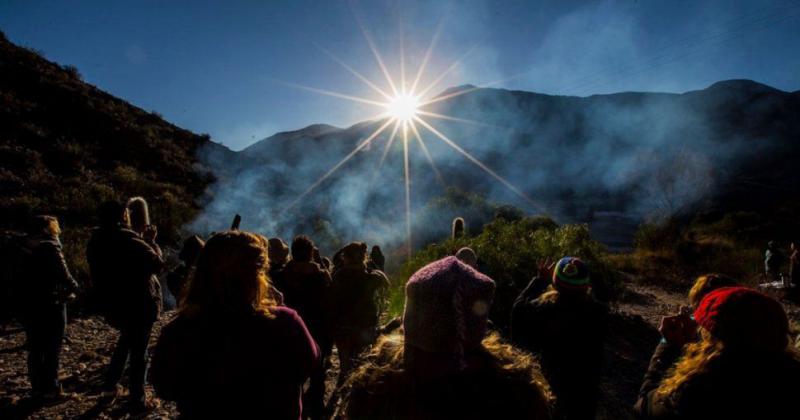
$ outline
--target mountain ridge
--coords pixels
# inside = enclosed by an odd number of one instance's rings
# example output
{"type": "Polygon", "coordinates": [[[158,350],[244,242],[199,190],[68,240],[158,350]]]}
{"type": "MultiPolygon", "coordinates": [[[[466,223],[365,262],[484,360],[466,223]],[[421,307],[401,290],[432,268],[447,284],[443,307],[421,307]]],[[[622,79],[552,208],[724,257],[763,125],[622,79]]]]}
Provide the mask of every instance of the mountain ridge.
{"type": "MultiPolygon", "coordinates": [[[[428,109],[473,123],[425,118],[464,150],[561,221],[581,222],[591,220],[594,213],[621,212],[641,221],[651,217],[671,217],[712,211],[758,211],[759,203],[772,210],[792,204],[769,190],[800,188],[800,177],[791,170],[793,159],[800,158],[797,140],[800,136],[800,96],[751,80],[733,79],[713,83],[704,88],[680,93],[625,92],[579,97],[490,88],[458,87],[445,90],[445,96],[467,88],[468,93],[434,104],[428,109]]],[[[240,169],[227,178],[237,185],[247,185],[234,196],[222,193],[219,201],[232,202],[239,208],[255,207],[260,210],[247,216],[257,226],[289,236],[297,231],[288,225],[310,226],[297,220],[307,213],[338,226],[342,236],[354,236],[367,224],[377,232],[395,230],[376,215],[403,213],[403,172],[401,140],[388,147],[389,129],[357,153],[350,152],[373,131],[380,121],[368,121],[322,134],[316,127],[291,131],[291,142],[274,136],[249,149],[240,169]]],[[[494,202],[513,204],[528,212],[537,211],[525,200],[421,126],[420,132],[438,169],[432,172],[412,132],[409,136],[411,207],[414,215],[444,191],[441,182],[460,190],[478,192],[494,202]]],[[[377,238],[402,237],[396,233],[375,233],[377,238]]],[[[430,222],[414,221],[426,233],[430,222]]],[[[219,204],[228,213],[234,206],[219,204]]],[[[430,239],[435,233],[416,235],[430,239]]]]}
{"type": "MultiPolygon", "coordinates": [[[[444,89],[443,91],[432,97],[435,98],[468,90],[464,95],[489,91],[510,93],[515,94],[556,98],[575,98],[579,99],[613,97],[621,97],[633,95],[645,95],[656,96],[660,95],[675,96],[687,95],[711,90],[728,89],[751,92],[768,93],[800,94],[800,90],[792,92],[784,91],[766,84],[749,79],[725,79],[713,83],[701,89],[693,89],[681,92],[639,91],[624,91],[583,96],[552,94],[526,90],[484,87],[468,84],[460,85],[444,89]]],[[[335,131],[345,131],[369,123],[369,121],[360,121],[343,128],[324,123],[314,123],[297,129],[278,132],[255,142],[240,151],[246,154],[252,153],[252,148],[262,142],[284,140],[288,138],[294,139],[306,137],[317,137],[335,131]]]]}

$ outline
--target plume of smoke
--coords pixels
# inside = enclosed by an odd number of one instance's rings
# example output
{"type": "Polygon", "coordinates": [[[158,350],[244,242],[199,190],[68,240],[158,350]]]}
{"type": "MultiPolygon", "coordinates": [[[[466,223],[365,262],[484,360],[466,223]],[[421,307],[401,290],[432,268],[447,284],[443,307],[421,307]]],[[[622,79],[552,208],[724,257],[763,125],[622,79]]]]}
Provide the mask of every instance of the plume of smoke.
{"type": "MultiPolygon", "coordinates": [[[[769,149],[770,141],[757,141],[758,131],[733,129],[741,124],[756,126],[781,104],[783,93],[751,82],[728,82],[701,91],[678,94],[628,93],[581,98],[553,96],[482,88],[439,107],[438,112],[479,121],[487,125],[473,125],[436,121],[437,128],[542,204],[559,221],[585,221],[593,212],[616,211],[642,218],[647,215],[666,216],[691,209],[701,198],[709,196],[745,163],[751,154],[769,149]],[[730,118],[742,115],[752,115],[753,123],[730,118]]],[[[391,150],[380,172],[375,171],[389,133],[382,135],[292,209],[288,205],[374,129],[374,125],[362,124],[345,129],[311,130],[276,135],[228,160],[212,154],[201,158],[220,178],[209,191],[204,212],[190,228],[204,232],[223,229],[234,213],[243,215],[242,228],[260,231],[270,236],[312,235],[328,254],[339,244],[357,240],[388,247],[405,242],[402,150],[391,150]]],[[[473,220],[468,209],[425,211],[418,211],[443,191],[420,149],[410,149],[414,236],[421,238],[446,238],[450,220],[462,214],[473,220]]],[[[510,203],[531,213],[530,207],[500,184],[431,135],[423,134],[433,160],[450,186],[483,194],[493,202],[510,203]]],[[[480,205],[465,201],[465,207],[480,205]]],[[[399,141],[392,148],[402,148],[399,141]]]]}

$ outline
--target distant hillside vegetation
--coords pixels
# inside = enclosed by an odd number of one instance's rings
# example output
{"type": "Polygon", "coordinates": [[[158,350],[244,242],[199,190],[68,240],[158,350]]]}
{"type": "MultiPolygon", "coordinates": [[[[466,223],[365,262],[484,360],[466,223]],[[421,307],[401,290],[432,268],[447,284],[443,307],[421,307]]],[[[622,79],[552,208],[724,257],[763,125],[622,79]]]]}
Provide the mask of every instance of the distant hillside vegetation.
{"type": "Polygon", "coordinates": [[[155,113],[147,112],[82,81],[75,66],[61,66],[47,60],[35,51],[12,44],[0,32],[0,229],[17,229],[28,215],[42,213],[59,216],[65,231],[63,239],[69,260],[79,272],[84,270],[82,254],[89,228],[95,224],[94,216],[97,205],[108,198],[122,199],[137,195],[144,196],[150,203],[152,220],[159,227],[161,242],[170,243],[178,241],[179,228],[194,217],[199,209],[197,202],[213,178],[195,158],[199,146],[223,148],[211,143],[207,135],[198,135],[170,124],[155,113]]]}

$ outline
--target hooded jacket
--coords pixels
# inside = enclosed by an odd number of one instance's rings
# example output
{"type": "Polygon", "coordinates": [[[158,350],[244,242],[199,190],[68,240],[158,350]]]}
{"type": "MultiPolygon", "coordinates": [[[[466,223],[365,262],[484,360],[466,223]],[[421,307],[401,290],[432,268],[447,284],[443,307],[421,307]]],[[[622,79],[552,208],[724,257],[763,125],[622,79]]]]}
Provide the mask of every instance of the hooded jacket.
{"type": "Polygon", "coordinates": [[[604,343],[608,319],[608,311],[605,306],[595,301],[588,295],[573,295],[561,292],[557,297],[552,290],[532,300],[523,294],[515,302],[512,313],[512,342],[540,357],[543,371],[549,382],[556,397],[555,415],[567,418],[594,418],[604,354],[604,343]]]}
{"type": "Polygon", "coordinates": [[[161,287],[155,275],[163,270],[164,264],[160,248],[154,243],[148,243],[134,231],[121,227],[101,227],[94,231],[87,246],[87,259],[90,267],[92,282],[100,302],[101,310],[110,324],[117,327],[124,323],[153,322],[158,316],[161,309],[161,287]]]}
{"type": "Polygon", "coordinates": [[[65,298],[70,294],[78,291],[79,286],[72,276],[64,258],[61,244],[58,238],[51,235],[36,235],[28,238],[24,241],[23,248],[24,261],[20,279],[15,282],[18,290],[14,290],[15,304],[19,313],[34,311],[43,306],[63,303],[65,298]]]}

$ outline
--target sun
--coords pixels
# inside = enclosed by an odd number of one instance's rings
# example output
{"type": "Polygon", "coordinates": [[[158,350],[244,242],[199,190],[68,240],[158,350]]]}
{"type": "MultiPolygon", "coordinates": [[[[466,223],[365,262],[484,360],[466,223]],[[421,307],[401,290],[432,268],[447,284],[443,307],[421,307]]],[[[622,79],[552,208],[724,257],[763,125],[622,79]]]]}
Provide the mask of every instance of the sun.
{"type": "Polygon", "coordinates": [[[430,153],[421,134],[422,128],[471,162],[534,208],[542,210],[527,194],[515,186],[443,133],[427,120],[437,119],[470,124],[484,125],[479,122],[433,112],[427,107],[478,90],[478,87],[470,87],[446,94],[434,95],[433,90],[445,77],[459,65],[466,54],[446,68],[439,76],[421,86],[427,63],[431,57],[440,29],[440,25],[421,61],[414,78],[406,78],[404,54],[402,41],[399,56],[399,80],[394,79],[367,31],[359,21],[362,31],[386,83],[383,87],[368,78],[324,48],[317,46],[326,54],[376,93],[378,98],[363,97],[291,83],[285,84],[309,91],[374,106],[381,110],[380,114],[365,118],[379,126],[373,132],[361,140],[353,149],[313,183],[287,206],[284,211],[291,209],[360,152],[365,149],[385,132],[391,133],[385,141],[384,148],[374,176],[378,174],[396,139],[402,142],[405,195],[406,240],[408,256],[412,254],[411,227],[411,182],[409,156],[409,144],[415,139],[442,188],[447,186],[430,153]]]}
{"type": "Polygon", "coordinates": [[[418,97],[410,94],[399,94],[391,99],[386,105],[388,115],[400,121],[406,122],[411,120],[419,114],[420,101],[418,97]]]}

